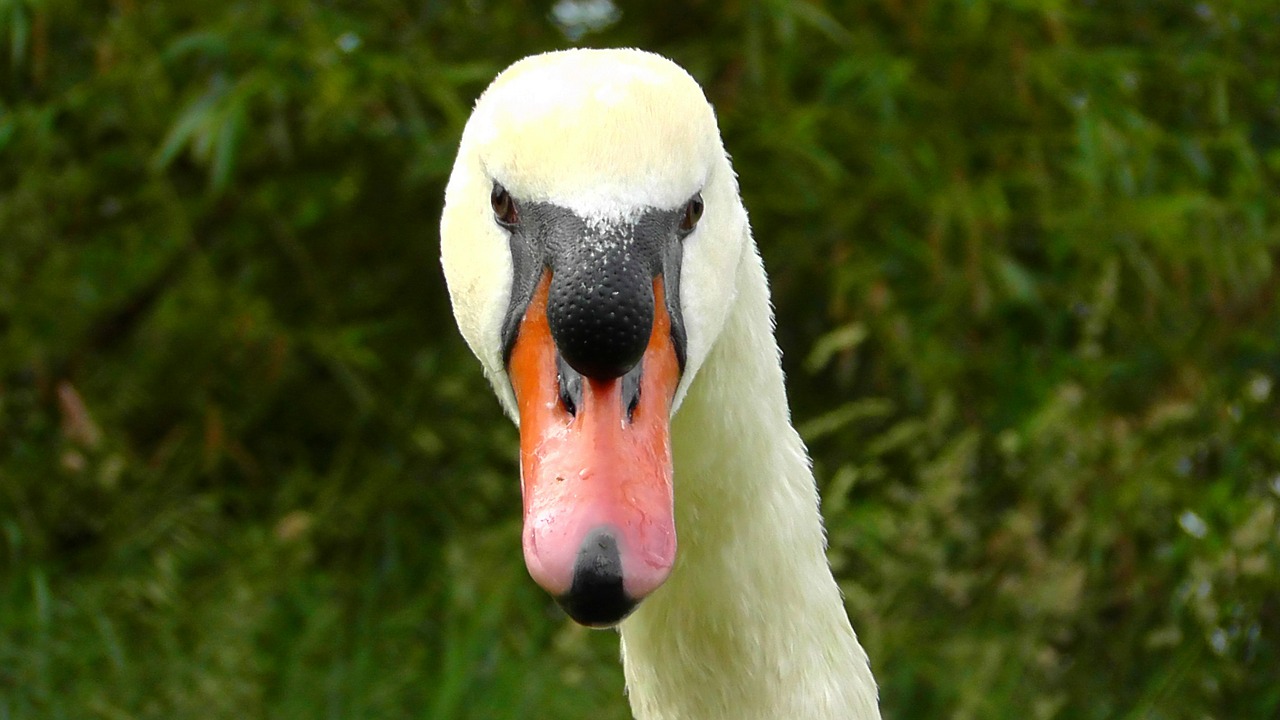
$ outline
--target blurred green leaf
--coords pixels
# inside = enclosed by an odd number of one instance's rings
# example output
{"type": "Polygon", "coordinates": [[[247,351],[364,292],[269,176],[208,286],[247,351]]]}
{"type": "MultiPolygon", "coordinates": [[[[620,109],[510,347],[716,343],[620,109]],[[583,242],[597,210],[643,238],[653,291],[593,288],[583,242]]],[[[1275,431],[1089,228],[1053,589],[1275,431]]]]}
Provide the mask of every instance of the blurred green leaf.
{"type": "Polygon", "coordinates": [[[886,718],[1271,718],[1278,714],[1280,442],[1280,308],[1274,295],[1280,250],[1280,65],[1275,10],[1265,3],[843,2],[636,5],[574,42],[539,5],[368,3],[0,3],[0,365],[0,715],[6,718],[627,717],[615,635],[572,627],[521,568],[517,437],[452,322],[435,243],[443,189],[469,108],[494,74],[519,57],[577,43],[652,48],[689,68],[714,104],[771,281],[791,405],[822,489],[831,560],[878,679],[886,718]]]}

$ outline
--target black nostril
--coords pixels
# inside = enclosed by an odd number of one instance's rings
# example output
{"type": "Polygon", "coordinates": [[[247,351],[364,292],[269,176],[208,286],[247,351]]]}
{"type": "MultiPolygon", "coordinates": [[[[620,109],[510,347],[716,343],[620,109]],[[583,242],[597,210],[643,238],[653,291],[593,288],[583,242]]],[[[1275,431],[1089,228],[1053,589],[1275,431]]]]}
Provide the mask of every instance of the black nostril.
{"type": "Polygon", "coordinates": [[[638,603],[626,594],[623,583],[621,562],[614,533],[609,527],[600,527],[590,532],[582,544],[575,562],[575,569],[571,587],[567,593],[556,599],[568,615],[580,624],[592,627],[607,627],[618,623],[633,611],[638,603]]]}
{"type": "Polygon", "coordinates": [[[622,400],[625,406],[627,420],[632,421],[640,400],[641,382],[644,363],[640,362],[622,378],[622,400]]]}
{"type": "Polygon", "coordinates": [[[559,390],[559,398],[566,411],[573,416],[577,416],[577,408],[581,404],[582,394],[582,376],[566,363],[562,355],[557,354],[557,379],[559,390]]]}

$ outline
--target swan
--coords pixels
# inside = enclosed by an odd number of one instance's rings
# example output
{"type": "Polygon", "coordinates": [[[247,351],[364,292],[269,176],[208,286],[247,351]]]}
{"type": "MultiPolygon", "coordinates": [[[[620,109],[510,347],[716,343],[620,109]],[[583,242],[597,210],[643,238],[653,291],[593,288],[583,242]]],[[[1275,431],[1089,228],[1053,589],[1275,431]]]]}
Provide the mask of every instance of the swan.
{"type": "Polygon", "coordinates": [[[578,49],[530,56],[502,71],[478,100],[463,131],[441,218],[441,258],[457,324],[504,408],[519,427],[524,556],[529,573],[579,624],[619,628],[627,697],[638,720],[879,719],[876,685],[828,564],[814,478],[801,439],[791,424],[765,273],[713,111],[696,81],[674,62],[644,51],[578,49]]]}

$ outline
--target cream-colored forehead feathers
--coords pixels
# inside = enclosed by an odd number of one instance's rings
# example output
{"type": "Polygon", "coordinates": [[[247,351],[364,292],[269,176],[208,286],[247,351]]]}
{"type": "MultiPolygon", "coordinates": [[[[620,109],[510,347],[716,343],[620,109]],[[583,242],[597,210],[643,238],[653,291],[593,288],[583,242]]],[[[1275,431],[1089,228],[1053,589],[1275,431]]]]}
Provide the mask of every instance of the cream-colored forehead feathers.
{"type": "Polygon", "coordinates": [[[463,151],[475,152],[486,174],[504,185],[516,198],[557,203],[590,218],[644,206],[676,208],[702,188],[723,152],[714,114],[697,83],[681,67],[662,57],[638,50],[580,50],[532,56],[516,63],[500,75],[480,98],[462,139],[463,151]]]}

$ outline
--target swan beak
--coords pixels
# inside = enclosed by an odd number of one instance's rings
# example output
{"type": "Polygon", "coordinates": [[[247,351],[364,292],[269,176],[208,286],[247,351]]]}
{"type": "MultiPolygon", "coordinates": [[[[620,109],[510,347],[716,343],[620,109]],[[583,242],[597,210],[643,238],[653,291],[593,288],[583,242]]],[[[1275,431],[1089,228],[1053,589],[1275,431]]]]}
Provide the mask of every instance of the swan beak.
{"type": "Polygon", "coordinates": [[[660,277],[654,280],[654,323],[640,365],[624,377],[604,379],[581,377],[581,391],[567,402],[560,362],[546,314],[550,274],[542,279],[523,317],[508,365],[520,415],[521,473],[524,512],[523,547],[527,567],[533,579],[553,596],[573,619],[586,626],[605,627],[617,624],[666,579],[674,565],[676,549],[669,428],[670,407],[681,374],[660,277]]]}

